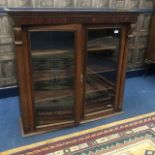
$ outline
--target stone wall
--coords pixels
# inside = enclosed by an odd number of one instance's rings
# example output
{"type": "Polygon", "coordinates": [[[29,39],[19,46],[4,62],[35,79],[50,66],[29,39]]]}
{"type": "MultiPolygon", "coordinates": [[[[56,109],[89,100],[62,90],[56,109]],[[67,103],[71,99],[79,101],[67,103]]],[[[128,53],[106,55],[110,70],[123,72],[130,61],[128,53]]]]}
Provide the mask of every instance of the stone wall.
{"type": "Polygon", "coordinates": [[[32,7],[36,8],[47,7],[53,7],[58,8],[67,7],[82,8],[114,8],[124,9],[142,8],[152,8],[152,1],[154,0],[1,0],[0,2],[0,6],[3,7],[32,7]]]}
{"type": "MultiPolygon", "coordinates": [[[[113,8],[120,9],[128,9],[126,10],[135,9],[147,9],[147,11],[139,16],[138,21],[134,27],[135,27],[134,34],[134,38],[130,39],[129,50],[129,61],[128,67],[130,68],[141,67],[144,65],[144,57],[147,45],[147,40],[149,29],[149,25],[151,17],[151,13],[147,13],[154,8],[153,7],[153,0],[0,0],[0,7],[3,8],[38,8],[90,8],[94,8],[115,9],[113,8]]],[[[12,30],[9,18],[8,18],[7,14],[3,13],[1,14],[0,15],[0,87],[10,86],[12,85],[16,85],[16,78],[15,55],[15,51],[13,41],[13,37],[12,30]]]]}

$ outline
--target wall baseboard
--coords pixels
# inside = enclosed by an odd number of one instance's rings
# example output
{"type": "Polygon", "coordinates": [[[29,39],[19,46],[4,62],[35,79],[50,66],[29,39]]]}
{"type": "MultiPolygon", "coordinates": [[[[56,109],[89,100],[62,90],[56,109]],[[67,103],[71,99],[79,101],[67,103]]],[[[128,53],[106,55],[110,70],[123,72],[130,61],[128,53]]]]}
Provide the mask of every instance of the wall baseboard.
{"type": "Polygon", "coordinates": [[[19,96],[19,90],[18,86],[12,86],[8,87],[4,87],[0,88],[0,99],[11,97],[19,96]]]}

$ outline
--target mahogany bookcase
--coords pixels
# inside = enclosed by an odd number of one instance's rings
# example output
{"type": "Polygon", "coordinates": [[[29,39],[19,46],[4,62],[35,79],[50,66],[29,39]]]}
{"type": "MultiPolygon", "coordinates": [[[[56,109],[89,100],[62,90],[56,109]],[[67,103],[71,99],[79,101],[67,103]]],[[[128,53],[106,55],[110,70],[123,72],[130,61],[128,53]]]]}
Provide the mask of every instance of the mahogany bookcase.
{"type": "Polygon", "coordinates": [[[13,27],[15,38],[17,64],[20,95],[21,115],[24,133],[27,134],[37,132],[43,132],[58,129],[83,123],[116,114],[122,111],[122,104],[126,71],[128,42],[128,35],[130,32],[130,25],[136,22],[138,12],[112,11],[75,9],[27,9],[9,9],[8,13],[13,20],[13,27]]]}

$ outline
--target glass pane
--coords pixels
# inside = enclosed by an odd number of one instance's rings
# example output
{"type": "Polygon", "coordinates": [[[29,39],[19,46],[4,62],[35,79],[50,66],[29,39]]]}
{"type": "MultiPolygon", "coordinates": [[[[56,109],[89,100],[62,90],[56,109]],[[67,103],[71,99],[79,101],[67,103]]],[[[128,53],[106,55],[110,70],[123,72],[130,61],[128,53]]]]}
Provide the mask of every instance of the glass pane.
{"type": "Polygon", "coordinates": [[[114,104],[115,92],[117,75],[118,59],[119,51],[120,29],[118,28],[104,28],[100,27],[102,28],[89,28],[88,31],[87,51],[87,55],[86,78],[86,82],[85,103],[85,114],[90,114],[88,113],[103,111],[108,109],[112,109],[114,104]]]}
{"type": "Polygon", "coordinates": [[[75,55],[74,47],[74,32],[54,31],[48,32],[30,32],[31,47],[32,67],[33,84],[34,94],[34,105],[36,112],[36,120],[37,126],[42,125],[54,124],[63,123],[74,120],[74,79],[74,53],[75,55]]]}

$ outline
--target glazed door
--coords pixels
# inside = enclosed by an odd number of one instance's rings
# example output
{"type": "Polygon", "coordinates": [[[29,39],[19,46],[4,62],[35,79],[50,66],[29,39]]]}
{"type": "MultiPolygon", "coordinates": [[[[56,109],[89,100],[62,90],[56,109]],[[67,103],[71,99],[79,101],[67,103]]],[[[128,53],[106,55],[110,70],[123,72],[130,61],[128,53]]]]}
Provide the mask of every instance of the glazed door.
{"type": "Polygon", "coordinates": [[[86,65],[85,78],[86,82],[85,86],[84,113],[84,117],[87,118],[102,116],[105,114],[111,113],[115,110],[117,94],[118,78],[118,69],[120,53],[120,44],[121,32],[121,28],[117,27],[89,27],[87,30],[87,44],[86,65]]]}
{"type": "Polygon", "coordinates": [[[80,32],[81,28],[79,25],[67,25],[65,26],[55,26],[36,28],[29,29],[29,36],[30,44],[29,42],[30,52],[30,56],[32,76],[32,91],[33,105],[35,124],[36,127],[39,128],[51,126],[65,126],[77,123],[79,123],[79,117],[80,119],[79,113],[76,112],[79,107],[80,97],[77,88],[80,84],[80,77],[79,73],[80,67],[78,64],[80,57],[80,52],[78,52],[79,43],[77,38],[80,36],[80,32]]]}

